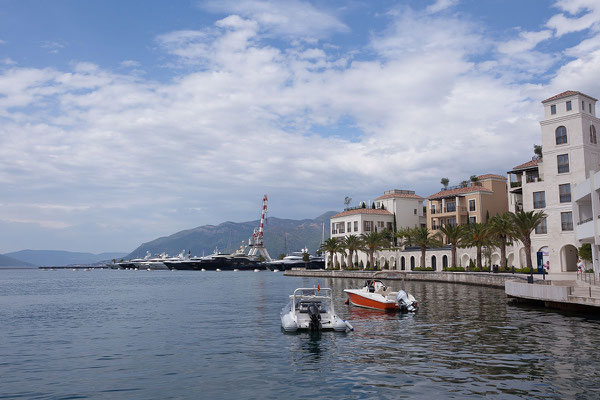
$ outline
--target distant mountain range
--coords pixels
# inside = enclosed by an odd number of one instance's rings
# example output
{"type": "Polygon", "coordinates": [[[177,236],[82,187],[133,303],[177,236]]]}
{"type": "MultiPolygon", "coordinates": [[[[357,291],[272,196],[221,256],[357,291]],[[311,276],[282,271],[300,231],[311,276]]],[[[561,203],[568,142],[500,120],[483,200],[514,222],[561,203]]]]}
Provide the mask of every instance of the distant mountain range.
{"type": "Polygon", "coordinates": [[[102,253],[98,254],[79,252],[73,252],[54,250],[23,250],[4,254],[4,256],[23,262],[29,265],[42,266],[60,266],[76,264],[92,264],[113,259],[119,259],[126,255],[126,253],[118,252],[102,253]]]}
{"type": "Polygon", "coordinates": [[[0,255],[0,267],[18,267],[20,268],[33,267],[33,265],[22,261],[5,255],[0,255]]]}
{"type": "MultiPolygon", "coordinates": [[[[174,256],[184,250],[198,256],[211,254],[217,248],[223,252],[229,252],[237,250],[243,241],[247,244],[248,240],[254,229],[259,226],[259,220],[239,223],[227,222],[216,225],[206,225],[183,231],[145,243],[123,258],[127,259],[142,257],[148,252],[154,255],[164,252],[174,256]]],[[[264,244],[272,258],[276,258],[278,255],[300,250],[306,246],[312,255],[319,248],[323,233],[323,223],[325,230],[325,238],[329,238],[329,218],[337,212],[329,211],[313,219],[296,220],[271,217],[267,220],[264,230],[264,244]]]]}

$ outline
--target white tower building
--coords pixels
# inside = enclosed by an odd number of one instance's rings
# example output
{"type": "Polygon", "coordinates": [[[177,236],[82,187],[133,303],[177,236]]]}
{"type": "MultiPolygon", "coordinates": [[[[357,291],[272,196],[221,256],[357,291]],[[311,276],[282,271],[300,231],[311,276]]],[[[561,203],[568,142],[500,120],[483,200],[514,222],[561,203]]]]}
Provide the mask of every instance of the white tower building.
{"type": "MultiPolygon", "coordinates": [[[[540,122],[542,134],[542,159],[527,162],[516,167],[509,171],[509,177],[511,181],[509,195],[509,211],[543,211],[547,216],[545,221],[540,224],[532,236],[532,261],[534,265],[550,261],[550,272],[576,271],[578,240],[575,235],[571,192],[575,185],[585,181],[592,174],[600,168],[600,151],[595,134],[591,134],[595,126],[600,126],[599,121],[595,115],[595,104],[597,99],[576,91],[567,91],[542,101],[546,117],[540,122]]],[[[509,265],[522,266],[526,264],[524,249],[520,243],[509,256],[509,265]]]]}

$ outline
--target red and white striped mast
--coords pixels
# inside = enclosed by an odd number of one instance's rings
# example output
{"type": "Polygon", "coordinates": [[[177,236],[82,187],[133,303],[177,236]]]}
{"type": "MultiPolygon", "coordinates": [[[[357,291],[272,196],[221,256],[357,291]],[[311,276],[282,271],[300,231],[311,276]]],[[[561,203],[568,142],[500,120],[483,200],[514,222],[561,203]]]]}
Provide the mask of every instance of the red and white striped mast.
{"type": "Polygon", "coordinates": [[[257,239],[256,244],[263,245],[264,224],[266,219],[267,209],[267,196],[265,193],[263,200],[263,204],[262,208],[260,224],[257,236],[257,239]]]}
{"type": "Polygon", "coordinates": [[[261,214],[260,224],[258,229],[255,228],[252,236],[249,241],[250,250],[248,255],[255,256],[261,255],[268,262],[272,261],[265,247],[263,242],[264,228],[264,224],[266,219],[267,209],[267,195],[265,194],[263,198],[263,202],[261,214]]]}

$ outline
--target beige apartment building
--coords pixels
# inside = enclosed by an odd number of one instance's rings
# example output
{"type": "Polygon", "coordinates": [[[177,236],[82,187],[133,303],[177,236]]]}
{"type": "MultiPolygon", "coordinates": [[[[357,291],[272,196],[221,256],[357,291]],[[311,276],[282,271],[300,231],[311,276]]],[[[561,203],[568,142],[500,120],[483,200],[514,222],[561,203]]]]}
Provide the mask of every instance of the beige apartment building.
{"type": "Polygon", "coordinates": [[[507,196],[507,179],[501,175],[488,174],[478,176],[478,182],[469,182],[466,187],[454,187],[445,189],[427,198],[427,226],[434,234],[443,225],[463,225],[469,223],[483,223],[488,218],[508,211],[507,196]]]}

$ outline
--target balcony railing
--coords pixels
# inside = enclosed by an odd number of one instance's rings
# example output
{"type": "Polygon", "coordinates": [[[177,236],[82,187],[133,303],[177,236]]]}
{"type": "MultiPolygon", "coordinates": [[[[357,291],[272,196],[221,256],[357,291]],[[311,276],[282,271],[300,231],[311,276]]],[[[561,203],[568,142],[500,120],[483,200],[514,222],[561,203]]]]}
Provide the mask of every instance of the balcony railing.
{"type": "Polygon", "coordinates": [[[544,181],[543,180],[542,178],[538,176],[526,175],[526,183],[531,183],[544,181]]]}
{"type": "Polygon", "coordinates": [[[589,217],[591,218],[588,218],[584,220],[579,221],[577,224],[577,225],[581,225],[591,221],[593,220],[593,217],[589,217]]]}
{"type": "Polygon", "coordinates": [[[521,187],[522,185],[522,181],[517,181],[515,182],[511,182],[510,184],[511,188],[521,187]]]}

